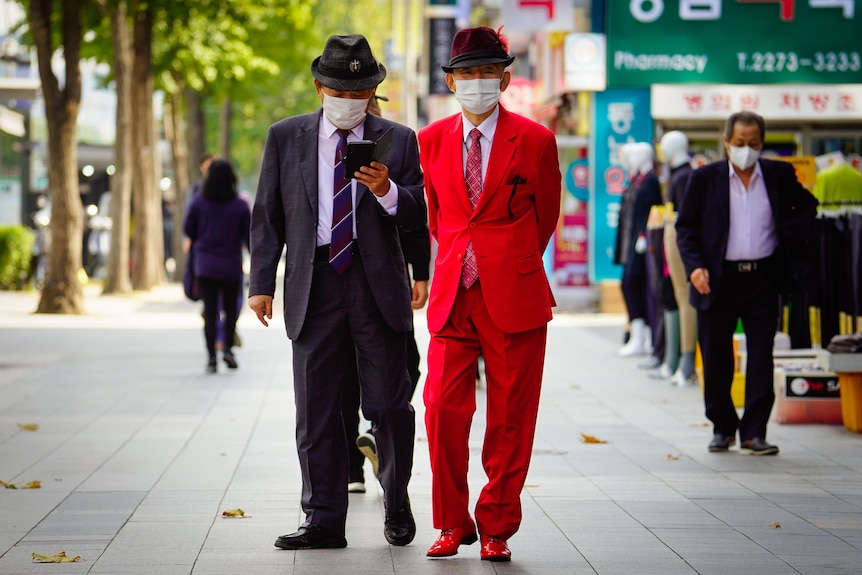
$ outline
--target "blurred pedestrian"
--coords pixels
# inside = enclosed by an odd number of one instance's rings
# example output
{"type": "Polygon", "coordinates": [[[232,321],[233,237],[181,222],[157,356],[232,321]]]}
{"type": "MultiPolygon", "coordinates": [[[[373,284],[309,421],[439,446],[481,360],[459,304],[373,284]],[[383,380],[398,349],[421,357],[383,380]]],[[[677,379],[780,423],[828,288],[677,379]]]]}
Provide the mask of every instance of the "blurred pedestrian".
{"type": "Polygon", "coordinates": [[[419,135],[429,209],[429,226],[439,245],[427,316],[431,336],[424,396],[432,476],[433,523],[441,533],[426,555],[433,557],[455,555],[460,544],[471,544],[481,537],[481,559],[492,561],[510,561],[511,554],[506,541],[518,531],[522,517],[520,499],[530,462],[543,373],[547,328],[554,300],[541,258],[558,222],[561,198],[561,177],[555,135],[539,124],[505,110],[498,101],[512,79],[507,68],[513,61],[504,38],[488,27],[460,30],[453,39],[450,62],[444,67],[447,83],[463,110],[426,127],[419,135]],[[474,522],[469,510],[468,466],[470,425],[476,408],[476,378],[479,354],[484,357],[487,393],[486,427],[481,459],[488,480],[477,499],[474,522]]]}
{"type": "Polygon", "coordinates": [[[237,178],[230,164],[223,160],[213,160],[203,181],[200,194],[195,197],[189,207],[184,226],[184,233],[190,239],[194,260],[194,271],[204,305],[204,330],[208,359],[206,371],[214,374],[217,370],[216,352],[217,324],[219,315],[224,308],[224,340],[222,350],[222,359],[231,370],[238,367],[233,351],[235,330],[238,313],[237,300],[242,288],[243,272],[242,268],[243,248],[249,248],[250,213],[247,202],[240,197],[237,190],[237,178]]]}
{"type": "Polygon", "coordinates": [[[344,360],[356,353],[363,414],[371,423],[378,447],[379,479],[384,491],[384,536],[391,545],[407,545],[416,534],[407,488],[412,469],[415,426],[405,354],[406,342],[412,323],[410,285],[399,241],[399,231],[421,228],[426,218],[416,135],[411,129],[368,113],[371,99],[387,71],[376,61],[366,39],[362,35],[331,36],[311,69],[322,110],[285,119],[269,127],[252,220],[251,276],[249,306],[265,326],[271,318],[278,263],[285,249],[284,300],[286,334],[292,340],[298,452],[303,481],[301,505],[306,519],[296,532],[278,537],[274,545],[283,549],[343,548],[348,544],[344,536],[347,510],[347,445],[340,408],[345,384],[344,360]],[[392,129],[391,151],[386,163],[374,162],[351,174],[345,174],[347,142],[378,139],[392,129]]]}
{"type": "Polygon", "coordinates": [[[779,318],[779,293],[793,290],[804,277],[811,264],[817,201],[798,181],[792,163],[761,158],[765,136],[765,123],[763,117],[751,112],[739,112],[731,115],[727,122],[723,140],[728,160],[721,160],[695,170],[691,176],[680,207],[676,226],[678,247],[690,282],[690,301],[697,311],[697,330],[703,357],[705,411],[713,426],[714,437],[708,446],[709,452],[725,452],[736,443],[737,431],[741,442],[740,452],[753,455],[775,455],[780,448],[766,442],[767,425],[774,402],[773,379],[773,346],[779,318]],[[734,369],[733,334],[740,318],[745,331],[747,352],[744,412],[740,420],[730,395],[734,369]]]}

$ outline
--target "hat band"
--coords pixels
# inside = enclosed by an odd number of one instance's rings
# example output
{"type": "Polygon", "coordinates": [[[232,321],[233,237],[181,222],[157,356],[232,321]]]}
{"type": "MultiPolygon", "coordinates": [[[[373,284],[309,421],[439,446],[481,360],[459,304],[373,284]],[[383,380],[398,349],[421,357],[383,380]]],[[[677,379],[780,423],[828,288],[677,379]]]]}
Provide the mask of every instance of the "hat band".
{"type": "Polygon", "coordinates": [[[497,50],[483,50],[481,51],[474,51],[466,52],[454,57],[450,60],[449,67],[456,67],[458,63],[469,60],[472,60],[488,58],[498,59],[504,61],[508,60],[510,57],[505,51],[497,50]]]}
{"type": "Polygon", "coordinates": [[[336,68],[325,65],[322,62],[318,64],[318,72],[322,75],[331,78],[343,80],[353,80],[369,78],[375,76],[379,71],[379,67],[376,63],[373,65],[364,65],[355,73],[340,67],[336,68]]]}

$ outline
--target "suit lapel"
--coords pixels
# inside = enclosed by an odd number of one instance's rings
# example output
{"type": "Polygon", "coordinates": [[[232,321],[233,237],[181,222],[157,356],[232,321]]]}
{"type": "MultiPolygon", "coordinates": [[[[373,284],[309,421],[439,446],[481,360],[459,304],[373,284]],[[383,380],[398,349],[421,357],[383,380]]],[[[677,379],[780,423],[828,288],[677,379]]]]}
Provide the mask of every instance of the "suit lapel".
{"type": "Polygon", "coordinates": [[[776,180],[775,173],[771,168],[772,166],[768,160],[759,160],[769,201],[774,220],[774,221],[778,221],[776,214],[778,203],[778,194],[779,186],[776,180]]]}
{"type": "Polygon", "coordinates": [[[451,143],[448,147],[443,147],[448,150],[448,156],[443,163],[454,168],[450,171],[451,184],[449,188],[458,197],[458,201],[462,203],[462,207],[469,213],[473,212],[473,208],[471,204],[467,188],[464,170],[465,145],[463,137],[463,115],[459,113],[455,117],[448,132],[448,137],[451,143]]]}
{"type": "Polygon", "coordinates": [[[483,192],[475,211],[481,210],[490,201],[490,197],[500,188],[506,184],[503,179],[515,153],[517,131],[509,113],[500,106],[500,112],[489,159],[488,166],[483,183],[483,192]]]}
{"type": "Polygon", "coordinates": [[[318,134],[322,109],[316,114],[309,114],[298,136],[298,145],[297,149],[303,152],[299,157],[300,169],[306,192],[315,220],[319,220],[318,197],[318,134]]]}
{"type": "Polygon", "coordinates": [[[722,228],[726,234],[729,229],[730,184],[729,161],[721,160],[718,167],[717,196],[719,214],[722,224],[722,228]]]}

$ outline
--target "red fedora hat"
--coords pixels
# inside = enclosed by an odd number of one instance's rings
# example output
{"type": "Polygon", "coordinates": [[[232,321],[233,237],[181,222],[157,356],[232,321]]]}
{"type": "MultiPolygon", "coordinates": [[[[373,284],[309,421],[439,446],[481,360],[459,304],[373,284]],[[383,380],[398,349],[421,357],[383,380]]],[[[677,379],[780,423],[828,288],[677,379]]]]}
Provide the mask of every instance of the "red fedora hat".
{"type": "Polygon", "coordinates": [[[489,27],[477,27],[460,30],[453,39],[450,58],[448,66],[441,66],[445,72],[451,73],[453,69],[476,66],[487,64],[497,64],[501,63],[508,67],[514,60],[514,56],[510,56],[507,51],[508,47],[504,37],[489,27]]]}

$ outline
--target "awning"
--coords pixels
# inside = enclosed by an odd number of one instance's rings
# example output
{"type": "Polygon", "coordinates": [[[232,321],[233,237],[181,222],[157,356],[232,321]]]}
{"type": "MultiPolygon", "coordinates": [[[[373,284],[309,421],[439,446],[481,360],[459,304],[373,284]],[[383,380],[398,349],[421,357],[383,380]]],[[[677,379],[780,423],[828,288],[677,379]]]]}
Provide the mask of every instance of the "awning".
{"type": "Polygon", "coordinates": [[[25,124],[23,115],[4,106],[0,105],[0,130],[8,134],[18,137],[24,137],[26,134],[25,124]]]}

